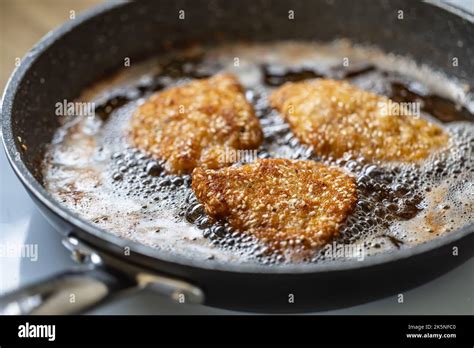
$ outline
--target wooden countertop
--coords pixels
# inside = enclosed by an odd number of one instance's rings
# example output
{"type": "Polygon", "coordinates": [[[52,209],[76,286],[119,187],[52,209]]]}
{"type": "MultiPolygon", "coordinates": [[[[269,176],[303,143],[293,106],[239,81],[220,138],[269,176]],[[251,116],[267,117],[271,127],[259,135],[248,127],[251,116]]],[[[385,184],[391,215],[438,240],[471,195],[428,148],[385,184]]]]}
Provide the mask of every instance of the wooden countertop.
{"type": "Polygon", "coordinates": [[[23,57],[38,40],[51,30],[69,20],[71,15],[76,15],[85,10],[104,1],[96,0],[0,0],[0,88],[2,91],[19,58],[23,57]]]}

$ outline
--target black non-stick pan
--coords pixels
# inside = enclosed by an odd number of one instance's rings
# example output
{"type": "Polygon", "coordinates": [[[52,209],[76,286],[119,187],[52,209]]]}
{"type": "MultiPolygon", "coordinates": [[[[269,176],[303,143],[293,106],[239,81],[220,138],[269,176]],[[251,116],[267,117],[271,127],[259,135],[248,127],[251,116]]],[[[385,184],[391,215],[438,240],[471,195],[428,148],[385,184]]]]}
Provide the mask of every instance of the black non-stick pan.
{"type": "Polygon", "coordinates": [[[124,56],[134,62],[160,53],[171,43],[198,41],[208,44],[225,41],[317,40],[326,42],[343,36],[355,42],[374,45],[385,51],[410,57],[474,86],[474,25],[472,16],[454,7],[406,0],[386,1],[299,0],[285,1],[240,0],[236,1],[213,0],[191,1],[161,0],[132,2],[110,2],[66,23],[42,39],[24,58],[7,85],[2,104],[2,129],[4,146],[13,169],[43,214],[64,237],[64,243],[81,265],[78,269],[4,296],[0,301],[3,313],[70,313],[83,311],[117,294],[147,286],[185,303],[202,303],[206,305],[237,310],[268,312],[291,312],[325,310],[354,305],[401,292],[434,278],[473,257],[473,224],[414,247],[369,257],[360,262],[334,262],[326,264],[292,264],[277,266],[238,264],[205,261],[187,256],[178,256],[119,238],[82,219],[54,200],[42,186],[39,168],[44,151],[59,123],[54,114],[54,105],[59,100],[73,100],[87,86],[123,66],[124,56]],[[462,63],[454,68],[450,62],[454,56],[462,63]],[[293,10],[297,20],[288,20],[288,10],[293,10]],[[179,10],[185,10],[186,21],[179,20],[179,10]],[[70,303],[70,293],[75,293],[76,302],[70,303]],[[397,14],[401,9],[404,14],[402,21],[397,14]]]}

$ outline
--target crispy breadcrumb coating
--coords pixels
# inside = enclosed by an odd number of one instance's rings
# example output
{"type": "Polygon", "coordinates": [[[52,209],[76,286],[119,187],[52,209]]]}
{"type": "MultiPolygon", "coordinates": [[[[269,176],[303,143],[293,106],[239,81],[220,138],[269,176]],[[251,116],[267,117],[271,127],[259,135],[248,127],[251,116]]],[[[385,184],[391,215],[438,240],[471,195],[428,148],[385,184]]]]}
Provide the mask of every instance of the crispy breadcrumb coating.
{"type": "Polygon", "coordinates": [[[192,180],[192,187],[199,201],[204,205],[206,213],[212,218],[228,221],[233,228],[244,233],[254,236],[275,250],[293,246],[298,246],[306,249],[319,247],[325,244],[338,234],[338,228],[354,208],[357,199],[355,179],[338,168],[311,161],[282,159],[260,159],[253,163],[235,167],[224,168],[219,170],[194,169],[192,180]]]}
{"type": "Polygon", "coordinates": [[[200,166],[207,168],[218,168],[232,164],[224,158],[226,151],[242,149],[255,149],[261,144],[263,137],[261,127],[252,107],[245,98],[242,88],[235,76],[228,74],[220,74],[208,79],[196,80],[181,86],[171,88],[153,95],[142,105],[138,109],[133,116],[131,123],[130,139],[133,144],[156,158],[164,160],[166,169],[170,172],[177,174],[190,173],[195,167],[200,166]]]}
{"type": "Polygon", "coordinates": [[[389,112],[389,103],[393,103],[388,98],[365,91],[351,85],[347,82],[323,79],[317,79],[298,83],[288,83],[277,89],[270,97],[270,104],[280,112],[282,116],[289,124],[294,134],[301,142],[314,148],[315,153],[322,156],[340,158],[346,153],[361,155],[371,161],[378,160],[400,162],[415,162],[426,158],[435,150],[444,146],[448,140],[448,135],[439,127],[423,119],[412,116],[395,116],[389,112]]]}

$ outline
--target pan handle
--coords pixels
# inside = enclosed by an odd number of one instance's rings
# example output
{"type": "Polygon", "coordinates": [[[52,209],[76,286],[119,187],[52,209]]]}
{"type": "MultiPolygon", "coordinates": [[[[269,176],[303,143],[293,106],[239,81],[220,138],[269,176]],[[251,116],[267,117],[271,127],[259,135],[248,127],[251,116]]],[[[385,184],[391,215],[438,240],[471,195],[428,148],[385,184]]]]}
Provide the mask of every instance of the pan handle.
{"type": "Polygon", "coordinates": [[[203,304],[204,300],[204,295],[200,288],[183,280],[173,278],[163,274],[159,274],[135,267],[105,254],[100,254],[73,236],[69,236],[62,243],[72,252],[72,258],[84,265],[80,268],[56,275],[40,282],[14,291],[0,297],[0,315],[49,314],[76,314],[84,312],[117,296],[145,288],[149,288],[181,303],[203,304]]]}
{"type": "Polygon", "coordinates": [[[81,313],[98,305],[114,297],[114,296],[137,288],[137,283],[131,280],[122,278],[98,268],[83,268],[81,269],[73,270],[51,277],[40,282],[14,291],[0,297],[0,314],[4,315],[47,314],[74,314],[81,313]]]}

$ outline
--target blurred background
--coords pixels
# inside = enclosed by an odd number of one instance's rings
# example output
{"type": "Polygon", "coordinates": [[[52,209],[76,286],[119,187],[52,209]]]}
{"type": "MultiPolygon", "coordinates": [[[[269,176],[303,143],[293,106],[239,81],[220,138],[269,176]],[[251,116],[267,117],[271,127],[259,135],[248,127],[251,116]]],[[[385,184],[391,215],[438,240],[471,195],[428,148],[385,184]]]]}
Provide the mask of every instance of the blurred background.
{"type": "Polygon", "coordinates": [[[15,59],[23,57],[36,42],[47,33],[71,18],[71,14],[77,15],[81,12],[102,2],[101,0],[0,0],[0,89],[2,91],[12,71],[15,67],[15,59]]]}

